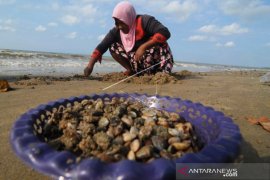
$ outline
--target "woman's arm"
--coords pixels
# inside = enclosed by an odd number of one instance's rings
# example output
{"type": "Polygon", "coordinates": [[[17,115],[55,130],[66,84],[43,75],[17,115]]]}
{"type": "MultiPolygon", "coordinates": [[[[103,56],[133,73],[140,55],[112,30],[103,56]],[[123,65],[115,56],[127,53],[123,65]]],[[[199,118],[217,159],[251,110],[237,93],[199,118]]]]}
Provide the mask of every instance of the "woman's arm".
{"type": "Polygon", "coordinates": [[[149,35],[150,37],[148,41],[147,41],[139,47],[136,51],[135,56],[135,60],[138,61],[141,59],[145,51],[150,48],[160,43],[166,43],[167,39],[171,38],[170,37],[170,33],[167,27],[166,27],[157,20],[152,16],[147,15],[143,15],[142,18],[142,22],[145,33],[149,35]]]}
{"type": "Polygon", "coordinates": [[[143,15],[142,17],[142,21],[143,27],[146,33],[147,34],[151,36],[152,38],[158,42],[163,43],[167,41],[170,37],[171,36],[170,32],[166,26],[165,26],[160,22],[152,16],[147,15],[143,15]]]}
{"type": "Polygon", "coordinates": [[[91,55],[87,67],[85,67],[84,71],[84,75],[87,76],[89,76],[92,72],[95,64],[98,60],[101,64],[102,57],[102,54],[104,54],[112,43],[116,41],[116,34],[117,30],[118,29],[114,28],[109,31],[109,32],[101,42],[95,49],[91,55]]]}
{"type": "Polygon", "coordinates": [[[135,60],[137,61],[141,60],[142,57],[146,50],[152,47],[158,43],[159,42],[157,42],[151,38],[143,44],[136,50],[135,55],[135,60]]]}
{"type": "Polygon", "coordinates": [[[99,60],[92,57],[91,56],[88,64],[85,68],[84,71],[84,75],[87,77],[92,73],[95,63],[99,60]]]}

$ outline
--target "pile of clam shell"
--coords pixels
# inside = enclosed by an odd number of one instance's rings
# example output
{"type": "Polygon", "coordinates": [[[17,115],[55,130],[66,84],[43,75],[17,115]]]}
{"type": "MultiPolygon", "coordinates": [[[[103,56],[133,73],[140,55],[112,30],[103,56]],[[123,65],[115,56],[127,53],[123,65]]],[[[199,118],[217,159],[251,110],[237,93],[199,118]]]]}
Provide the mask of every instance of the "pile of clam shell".
{"type": "Polygon", "coordinates": [[[91,99],[86,99],[80,102],[69,103],[65,106],[62,105],[52,110],[52,112],[47,111],[46,114],[41,116],[41,121],[45,123],[42,126],[38,119],[34,125],[35,133],[50,145],[59,151],[68,150],[76,154],[79,158],[94,157],[106,162],[116,162],[124,159],[135,160],[141,162],[149,162],[155,159],[160,158],[173,159],[178,158],[187,153],[197,152],[200,148],[197,143],[198,139],[194,133],[192,125],[177,113],[147,107],[144,103],[126,98],[114,98],[110,99],[108,98],[95,100],[91,99]]]}

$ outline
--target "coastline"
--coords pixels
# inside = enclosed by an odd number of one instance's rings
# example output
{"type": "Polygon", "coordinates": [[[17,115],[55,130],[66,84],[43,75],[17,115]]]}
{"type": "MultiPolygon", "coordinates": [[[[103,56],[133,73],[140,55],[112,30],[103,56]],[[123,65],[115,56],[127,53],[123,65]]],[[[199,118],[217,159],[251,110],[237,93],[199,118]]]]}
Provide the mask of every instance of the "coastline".
{"type": "MultiPolygon", "coordinates": [[[[15,77],[27,75],[28,76],[45,76],[64,77],[73,76],[77,74],[81,74],[86,66],[89,59],[89,55],[79,54],[56,53],[46,52],[33,51],[11,50],[5,49],[7,50],[0,49],[0,79],[11,79],[15,77]]],[[[190,62],[175,59],[175,62],[173,67],[172,72],[178,72],[183,70],[187,70],[193,72],[211,72],[234,71],[270,71],[270,67],[249,67],[233,65],[211,64],[208,63],[190,62]]],[[[102,63],[96,63],[93,72],[94,75],[114,72],[125,71],[125,69],[121,66],[109,56],[103,56],[102,63]]]]}
{"type": "Polygon", "coordinates": [[[235,123],[239,126],[243,138],[242,151],[240,159],[241,162],[270,162],[270,133],[266,131],[260,126],[251,124],[246,120],[251,117],[258,118],[264,116],[270,118],[270,86],[266,85],[260,84],[259,77],[263,75],[266,71],[221,71],[217,72],[210,72],[192,73],[192,75],[179,80],[175,83],[162,84],[158,85],[127,83],[122,83],[105,91],[101,90],[106,87],[114,83],[107,81],[102,81],[97,77],[81,78],[83,77],[73,77],[66,79],[62,77],[51,78],[48,84],[43,81],[39,81],[35,84],[19,83],[16,80],[9,83],[13,90],[4,93],[0,93],[0,106],[1,132],[0,153],[1,157],[0,167],[1,171],[0,175],[0,179],[51,179],[39,173],[23,163],[12,151],[9,142],[9,136],[11,128],[13,124],[19,116],[28,110],[42,104],[61,98],[65,98],[96,93],[111,93],[115,92],[120,93],[145,93],[154,95],[156,92],[161,96],[179,97],[190,100],[194,102],[199,102],[206,106],[211,106],[216,110],[221,111],[226,115],[231,117],[235,123]]]}

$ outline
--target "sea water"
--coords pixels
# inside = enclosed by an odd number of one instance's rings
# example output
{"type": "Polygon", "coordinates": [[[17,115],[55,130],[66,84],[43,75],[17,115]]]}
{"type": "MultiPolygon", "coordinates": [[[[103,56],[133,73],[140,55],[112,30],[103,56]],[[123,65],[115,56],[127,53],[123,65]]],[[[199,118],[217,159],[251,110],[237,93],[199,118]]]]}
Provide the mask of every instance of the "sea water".
{"type": "MultiPolygon", "coordinates": [[[[0,77],[19,76],[25,75],[42,76],[72,76],[77,74],[82,75],[84,69],[88,63],[89,59],[89,55],[73,54],[54,53],[44,52],[26,51],[14,50],[0,50],[0,77]]],[[[173,72],[181,71],[182,70],[187,70],[193,72],[225,71],[244,70],[251,70],[256,68],[239,67],[222,65],[218,65],[197,63],[192,63],[186,62],[176,61],[173,68],[173,72]]],[[[93,75],[98,74],[102,74],[112,72],[120,72],[125,70],[120,65],[111,58],[104,56],[101,64],[97,62],[94,68],[93,75]]]]}

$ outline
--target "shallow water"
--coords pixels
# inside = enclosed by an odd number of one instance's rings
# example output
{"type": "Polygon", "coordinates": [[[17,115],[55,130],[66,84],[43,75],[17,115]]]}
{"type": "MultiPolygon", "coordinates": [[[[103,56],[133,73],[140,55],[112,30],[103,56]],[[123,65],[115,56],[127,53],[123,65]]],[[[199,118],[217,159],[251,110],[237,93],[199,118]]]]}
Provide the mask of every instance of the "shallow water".
{"type": "MultiPolygon", "coordinates": [[[[20,76],[25,75],[43,76],[47,75],[54,76],[71,76],[77,74],[82,74],[84,68],[87,64],[89,59],[89,55],[60,54],[60,53],[37,52],[33,51],[6,50],[5,50],[0,50],[0,77],[20,76]]],[[[223,71],[246,70],[260,70],[262,69],[254,68],[240,67],[220,65],[206,64],[197,63],[181,62],[177,62],[174,64],[173,71],[175,72],[183,70],[187,70],[193,72],[200,72],[223,71]]],[[[94,76],[97,73],[102,73],[119,72],[125,70],[118,63],[114,61],[109,57],[104,56],[101,64],[96,63],[93,73],[94,76]]]]}

